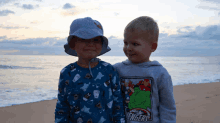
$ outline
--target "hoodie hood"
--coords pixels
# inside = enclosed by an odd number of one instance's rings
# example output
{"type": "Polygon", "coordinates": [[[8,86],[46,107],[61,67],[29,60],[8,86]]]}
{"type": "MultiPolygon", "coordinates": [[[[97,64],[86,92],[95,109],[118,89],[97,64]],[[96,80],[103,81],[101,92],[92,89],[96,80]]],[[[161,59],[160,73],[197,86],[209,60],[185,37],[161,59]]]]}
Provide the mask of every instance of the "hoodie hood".
{"type": "Polygon", "coordinates": [[[131,62],[131,61],[127,59],[128,60],[123,61],[122,63],[125,65],[133,65],[141,67],[145,67],[158,66],[163,66],[157,61],[152,61],[146,62],[135,64],[131,62]]]}

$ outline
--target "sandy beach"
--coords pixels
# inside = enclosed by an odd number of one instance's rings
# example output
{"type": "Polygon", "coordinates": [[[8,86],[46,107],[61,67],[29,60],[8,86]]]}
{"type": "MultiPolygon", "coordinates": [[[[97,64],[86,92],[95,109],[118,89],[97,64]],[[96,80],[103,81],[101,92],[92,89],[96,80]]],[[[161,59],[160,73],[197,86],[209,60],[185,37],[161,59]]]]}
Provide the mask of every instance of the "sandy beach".
{"type": "MultiPolygon", "coordinates": [[[[214,83],[196,84],[182,85],[174,86],[174,95],[176,103],[177,113],[177,123],[220,123],[220,105],[219,107],[220,101],[220,82],[212,82],[214,83]]],[[[44,101],[32,103],[17,105],[6,107],[1,107],[0,110],[0,123],[53,123],[54,121],[54,113],[56,102],[56,100],[47,100],[49,101],[44,101]]]]}

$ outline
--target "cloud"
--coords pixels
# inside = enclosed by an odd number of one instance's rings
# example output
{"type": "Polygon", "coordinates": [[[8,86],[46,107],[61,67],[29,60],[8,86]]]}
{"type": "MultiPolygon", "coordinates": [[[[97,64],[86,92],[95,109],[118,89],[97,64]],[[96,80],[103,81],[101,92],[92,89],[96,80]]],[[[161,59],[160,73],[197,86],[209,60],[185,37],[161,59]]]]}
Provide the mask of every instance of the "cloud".
{"type": "Polygon", "coordinates": [[[193,27],[191,26],[184,26],[186,27],[181,27],[176,31],[179,33],[183,33],[188,32],[193,30],[193,27]]]}
{"type": "MultiPolygon", "coordinates": [[[[171,35],[166,34],[168,33],[159,33],[158,49],[151,56],[179,56],[177,57],[186,56],[220,56],[220,45],[219,41],[220,38],[219,25],[211,25],[203,27],[199,26],[195,27],[191,26],[187,26],[179,28],[179,34],[171,35]]],[[[13,39],[9,39],[5,36],[0,36],[0,54],[29,55],[68,55],[64,51],[63,45],[67,42],[66,38],[61,39],[56,37],[50,38],[33,38],[21,40],[13,39]],[[7,50],[10,51],[20,51],[18,52],[2,52],[7,50]]],[[[108,36],[109,46],[112,50],[103,56],[125,56],[123,50],[123,39],[117,37],[113,35],[109,37],[108,36]]]]}
{"type": "Polygon", "coordinates": [[[19,6],[19,3],[14,3],[15,6],[19,6]]]}
{"type": "Polygon", "coordinates": [[[114,11],[114,15],[117,16],[120,14],[116,12],[115,13],[114,11]]]}
{"type": "Polygon", "coordinates": [[[38,21],[32,21],[31,24],[37,24],[41,22],[38,21]]]}
{"type": "Polygon", "coordinates": [[[77,11],[75,10],[77,9],[72,10],[71,8],[75,8],[75,6],[69,3],[66,3],[63,7],[63,9],[66,11],[62,11],[61,14],[61,15],[66,16],[72,16],[80,13],[77,11]]]}
{"type": "Polygon", "coordinates": [[[202,40],[209,40],[218,41],[219,43],[220,39],[220,25],[210,25],[205,27],[197,26],[194,31],[193,29],[192,31],[191,27],[184,27],[184,29],[190,29],[190,31],[187,31],[183,32],[182,30],[181,34],[177,35],[174,35],[174,37],[179,38],[188,38],[202,40]]]}
{"type": "Polygon", "coordinates": [[[71,16],[76,15],[76,13],[71,11],[67,12],[62,12],[61,15],[66,16],[71,16]]]}
{"type": "Polygon", "coordinates": [[[6,16],[10,14],[15,14],[15,12],[10,10],[4,10],[0,11],[0,16],[6,16]]]}
{"type": "Polygon", "coordinates": [[[25,27],[13,26],[4,26],[0,25],[0,28],[5,29],[24,29],[22,28],[26,29],[29,29],[29,27],[25,27]]]}
{"type": "Polygon", "coordinates": [[[108,37],[108,39],[116,39],[118,37],[111,35],[113,36],[108,37]]]}
{"type": "Polygon", "coordinates": [[[35,9],[39,7],[39,5],[26,4],[22,4],[22,5],[18,3],[14,3],[15,6],[21,8],[31,10],[35,9]]]}
{"type": "Polygon", "coordinates": [[[3,40],[7,38],[6,36],[0,36],[0,40],[3,40]]]}
{"type": "MultiPolygon", "coordinates": [[[[179,28],[179,34],[172,35],[168,35],[168,33],[160,33],[159,35],[158,48],[153,54],[152,52],[152,56],[175,56],[179,57],[186,56],[220,56],[220,26],[218,25],[211,25],[203,27],[199,26],[195,27],[191,26],[187,26],[179,28]]],[[[119,39],[115,36],[111,36],[107,39],[109,39],[109,45],[112,50],[110,52],[106,53],[106,55],[113,56],[124,56],[123,49],[123,39],[119,39]]]]}
{"type": "Polygon", "coordinates": [[[218,0],[201,0],[203,1],[215,3],[220,4],[220,1],[218,0]]]}
{"type": "Polygon", "coordinates": [[[218,12],[218,16],[220,16],[220,8],[219,7],[215,7],[205,6],[198,6],[198,8],[206,10],[204,9],[209,10],[217,11],[218,12]]]}
{"type": "Polygon", "coordinates": [[[3,38],[3,41],[0,41],[0,54],[4,54],[25,55],[44,55],[48,54],[61,55],[59,54],[65,55],[65,54],[64,50],[63,45],[67,42],[66,39],[60,39],[56,37],[52,38],[33,38],[21,40],[16,40],[6,39],[5,37],[1,37],[3,38]],[[2,52],[6,50],[10,51],[13,50],[20,51],[15,53],[6,52],[2,52]]]}
{"type": "Polygon", "coordinates": [[[66,3],[63,7],[63,9],[68,9],[75,8],[75,6],[70,4],[71,3],[66,3]]]}
{"type": "Polygon", "coordinates": [[[30,4],[23,4],[22,7],[24,9],[30,9],[28,10],[34,9],[34,6],[30,4]]]}
{"type": "Polygon", "coordinates": [[[15,1],[16,0],[0,0],[0,6],[2,6],[8,3],[15,1]]]}
{"type": "Polygon", "coordinates": [[[220,11],[220,8],[215,7],[203,6],[199,6],[198,8],[211,10],[220,11]]]}
{"type": "Polygon", "coordinates": [[[63,46],[65,42],[66,44],[66,39],[60,39],[56,37],[50,38],[32,38],[20,40],[6,39],[4,36],[4,40],[0,42],[2,45],[2,43],[11,44],[17,44],[21,46],[36,47],[48,46],[50,47],[57,46],[61,46],[60,44],[61,42],[63,46]]]}
{"type": "Polygon", "coordinates": [[[171,26],[166,26],[163,28],[169,29],[170,27],[171,26]]]}

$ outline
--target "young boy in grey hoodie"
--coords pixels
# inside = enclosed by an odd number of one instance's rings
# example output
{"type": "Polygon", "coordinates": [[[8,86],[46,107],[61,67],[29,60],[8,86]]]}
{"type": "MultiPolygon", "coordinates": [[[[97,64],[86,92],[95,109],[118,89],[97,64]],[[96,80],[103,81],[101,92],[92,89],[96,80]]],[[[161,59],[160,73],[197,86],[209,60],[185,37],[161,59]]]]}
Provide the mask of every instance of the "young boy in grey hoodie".
{"type": "Polygon", "coordinates": [[[126,27],[124,31],[124,45],[123,50],[128,59],[120,63],[116,63],[114,66],[118,72],[121,79],[122,90],[127,123],[161,123],[176,123],[176,109],[175,102],[173,94],[173,87],[171,77],[166,69],[157,61],[150,61],[149,58],[152,52],[154,52],[157,48],[158,43],[159,29],[157,23],[150,17],[145,16],[141,16],[131,21],[126,27]]]}

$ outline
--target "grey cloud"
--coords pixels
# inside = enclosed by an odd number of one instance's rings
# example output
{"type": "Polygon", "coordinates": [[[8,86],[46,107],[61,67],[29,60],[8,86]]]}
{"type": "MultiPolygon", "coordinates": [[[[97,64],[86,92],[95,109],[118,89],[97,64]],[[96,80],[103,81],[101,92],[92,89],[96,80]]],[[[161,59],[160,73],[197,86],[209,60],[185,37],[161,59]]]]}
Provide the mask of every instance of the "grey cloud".
{"type": "Polygon", "coordinates": [[[0,41],[2,39],[6,39],[6,36],[0,36],[0,41]]]}
{"type": "Polygon", "coordinates": [[[169,37],[168,36],[168,34],[166,33],[159,33],[159,38],[169,37]]]}
{"type": "Polygon", "coordinates": [[[10,14],[15,14],[15,12],[10,10],[4,10],[0,11],[0,16],[6,16],[10,14]]]}
{"type": "Polygon", "coordinates": [[[30,4],[23,4],[22,7],[24,9],[34,9],[34,6],[30,4]]]}
{"type": "Polygon", "coordinates": [[[184,26],[186,27],[181,27],[176,31],[179,33],[183,33],[187,32],[192,31],[192,28],[194,27],[190,26],[184,26]]]}
{"type": "Polygon", "coordinates": [[[0,25],[0,28],[5,29],[19,29],[24,28],[25,29],[29,29],[29,27],[25,27],[13,26],[4,26],[0,25]]]}
{"type": "Polygon", "coordinates": [[[218,16],[220,16],[220,8],[215,7],[203,6],[199,6],[198,8],[209,10],[218,11],[218,16]]]}
{"type": "Polygon", "coordinates": [[[8,3],[15,1],[16,0],[0,0],[0,6],[2,6],[8,3]]]}
{"type": "MultiPolygon", "coordinates": [[[[20,55],[36,55],[36,53],[39,55],[47,55],[51,54],[56,55],[64,55],[66,54],[64,51],[63,45],[67,42],[66,39],[58,39],[57,37],[51,38],[33,38],[21,40],[13,40],[7,39],[4,36],[3,39],[4,37],[3,41],[0,41],[0,51],[3,50],[17,50],[20,52],[11,53],[9,54],[20,55]]],[[[1,51],[0,53],[1,55],[1,51]]]]}
{"type": "Polygon", "coordinates": [[[197,26],[195,29],[195,30],[188,32],[180,32],[183,34],[177,35],[173,35],[173,37],[180,38],[189,38],[201,40],[207,40],[220,41],[220,25],[210,25],[205,27],[197,26]]]}
{"type": "Polygon", "coordinates": [[[19,3],[14,3],[15,6],[19,6],[19,3]]]}
{"type": "MultiPolygon", "coordinates": [[[[182,34],[170,35],[166,34],[168,33],[160,33],[159,35],[158,48],[152,55],[153,56],[180,56],[178,57],[185,56],[215,56],[220,55],[220,43],[214,40],[217,40],[215,39],[210,39],[210,34],[213,35],[213,34],[218,35],[219,26],[217,25],[213,25],[215,26],[200,27],[196,27],[196,29],[190,32],[183,32],[182,34]],[[204,40],[204,38],[197,38],[202,35],[210,40],[204,40]],[[205,36],[204,34],[208,32],[210,33],[205,36]],[[188,35],[187,39],[186,35],[188,35]]],[[[28,53],[36,55],[36,53],[39,55],[49,54],[60,55],[67,55],[64,51],[63,45],[68,42],[66,38],[64,38],[60,39],[56,37],[52,38],[34,38],[22,40],[9,39],[5,39],[7,38],[6,36],[2,36],[0,39],[2,39],[0,42],[0,51],[3,50],[19,50],[19,52],[12,53],[15,54],[24,54],[28,53]]],[[[108,38],[109,42],[109,46],[111,49],[111,51],[103,55],[106,56],[125,56],[123,50],[123,39],[118,38],[115,36],[111,36],[108,38]]],[[[190,29],[193,27],[187,26],[185,27],[180,27],[186,29],[190,29]]]]}
{"type": "Polygon", "coordinates": [[[70,4],[71,3],[66,3],[63,7],[63,9],[70,9],[76,7],[70,4]]]}
{"type": "Polygon", "coordinates": [[[8,39],[4,39],[1,43],[17,44],[25,46],[33,47],[37,47],[48,46],[50,47],[55,46],[59,46],[56,44],[60,44],[61,41],[64,45],[64,43],[65,39],[59,39],[56,37],[52,38],[32,38],[20,40],[14,40],[8,39]]]}
{"type": "Polygon", "coordinates": [[[220,9],[216,7],[215,9],[215,7],[203,6],[199,6],[198,8],[211,10],[219,11],[220,9]]]}
{"type": "Polygon", "coordinates": [[[215,3],[220,4],[220,1],[218,0],[201,0],[203,1],[215,3]]]}
{"type": "MultiPolygon", "coordinates": [[[[176,38],[171,36],[167,36],[169,35],[165,33],[161,33],[160,36],[158,43],[158,47],[156,51],[152,53],[152,56],[175,56],[179,57],[186,56],[216,56],[220,55],[220,44],[216,42],[213,42],[195,39],[176,38]]],[[[109,45],[111,49],[112,50],[104,55],[111,56],[125,56],[123,50],[123,39],[109,39],[109,45]]]]}
{"type": "Polygon", "coordinates": [[[118,37],[111,35],[113,36],[108,37],[108,39],[114,39],[118,37]]]}
{"type": "Polygon", "coordinates": [[[114,15],[117,16],[120,14],[116,12],[115,11],[114,15]]]}
{"type": "Polygon", "coordinates": [[[39,7],[39,5],[26,4],[22,4],[22,5],[18,3],[14,3],[15,6],[21,8],[31,10],[35,9],[39,7]]]}

